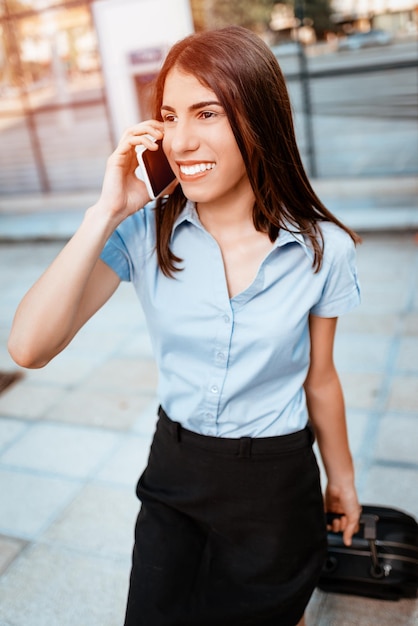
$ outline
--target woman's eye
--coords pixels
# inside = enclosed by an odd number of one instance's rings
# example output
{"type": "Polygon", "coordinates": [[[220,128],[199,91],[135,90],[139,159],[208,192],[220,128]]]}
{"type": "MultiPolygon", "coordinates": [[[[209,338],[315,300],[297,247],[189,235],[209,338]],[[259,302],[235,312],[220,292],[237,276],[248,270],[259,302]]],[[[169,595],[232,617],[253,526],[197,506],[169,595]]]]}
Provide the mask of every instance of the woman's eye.
{"type": "Polygon", "coordinates": [[[211,111],[203,111],[200,113],[200,117],[204,119],[209,119],[213,117],[216,117],[217,114],[215,112],[211,111]]]}
{"type": "Polygon", "coordinates": [[[176,118],[175,117],[173,114],[164,114],[166,115],[162,115],[163,122],[166,122],[171,123],[169,122],[174,122],[176,118]]]}

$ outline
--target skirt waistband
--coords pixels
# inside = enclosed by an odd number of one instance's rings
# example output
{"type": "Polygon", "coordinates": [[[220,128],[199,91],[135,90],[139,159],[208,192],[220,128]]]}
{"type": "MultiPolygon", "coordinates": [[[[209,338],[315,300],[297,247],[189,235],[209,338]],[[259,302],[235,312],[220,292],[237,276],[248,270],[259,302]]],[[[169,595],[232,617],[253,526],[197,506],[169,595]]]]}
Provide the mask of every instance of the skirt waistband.
{"type": "Polygon", "coordinates": [[[172,421],[161,406],[158,408],[159,424],[167,432],[178,442],[183,442],[207,450],[219,453],[243,457],[249,457],[253,455],[272,454],[278,454],[297,450],[312,446],[314,439],[313,430],[309,424],[302,430],[290,434],[271,437],[253,438],[249,437],[233,438],[216,437],[204,435],[185,429],[179,422],[172,421]]]}

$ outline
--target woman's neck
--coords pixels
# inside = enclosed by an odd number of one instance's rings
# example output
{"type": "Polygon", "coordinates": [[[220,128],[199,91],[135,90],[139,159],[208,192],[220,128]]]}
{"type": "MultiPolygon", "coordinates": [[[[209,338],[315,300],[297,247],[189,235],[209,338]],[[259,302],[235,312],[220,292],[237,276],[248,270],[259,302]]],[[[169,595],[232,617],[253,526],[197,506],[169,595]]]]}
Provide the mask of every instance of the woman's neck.
{"type": "Polygon", "coordinates": [[[222,231],[235,230],[239,231],[248,229],[249,225],[253,226],[253,208],[255,199],[251,189],[247,194],[240,194],[239,198],[234,198],[224,202],[208,203],[196,203],[196,208],[200,221],[207,231],[214,235],[222,231]]]}

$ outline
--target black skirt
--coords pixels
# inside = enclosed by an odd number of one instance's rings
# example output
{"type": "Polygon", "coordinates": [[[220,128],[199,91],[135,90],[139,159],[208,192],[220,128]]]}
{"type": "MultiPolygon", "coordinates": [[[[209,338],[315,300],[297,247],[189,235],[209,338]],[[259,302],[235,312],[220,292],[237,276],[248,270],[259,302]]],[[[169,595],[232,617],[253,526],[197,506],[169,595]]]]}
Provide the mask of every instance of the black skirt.
{"type": "Polygon", "coordinates": [[[159,419],[150,452],[148,465],[138,482],[137,493],[142,503],[136,526],[132,568],[125,626],[295,626],[302,616],[314,589],[326,555],[326,533],[318,467],[312,448],[313,437],[310,429],[279,437],[229,439],[203,436],[186,430],[170,420],[160,408],[159,419]]]}

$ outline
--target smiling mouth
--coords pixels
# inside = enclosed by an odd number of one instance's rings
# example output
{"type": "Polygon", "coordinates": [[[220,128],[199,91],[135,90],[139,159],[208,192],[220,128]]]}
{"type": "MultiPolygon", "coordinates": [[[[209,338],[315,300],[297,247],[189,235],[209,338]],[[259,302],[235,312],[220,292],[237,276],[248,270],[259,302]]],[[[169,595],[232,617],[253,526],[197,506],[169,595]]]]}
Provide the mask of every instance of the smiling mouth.
{"type": "Polygon", "coordinates": [[[180,165],[179,167],[182,174],[186,176],[193,176],[197,174],[200,174],[213,169],[215,167],[215,163],[199,163],[201,164],[185,165],[180,165]]]}

